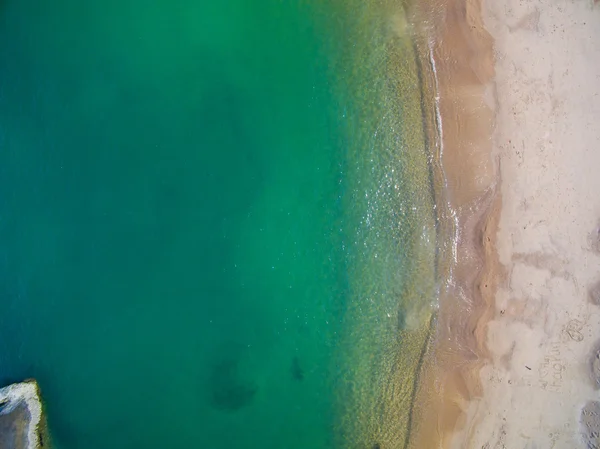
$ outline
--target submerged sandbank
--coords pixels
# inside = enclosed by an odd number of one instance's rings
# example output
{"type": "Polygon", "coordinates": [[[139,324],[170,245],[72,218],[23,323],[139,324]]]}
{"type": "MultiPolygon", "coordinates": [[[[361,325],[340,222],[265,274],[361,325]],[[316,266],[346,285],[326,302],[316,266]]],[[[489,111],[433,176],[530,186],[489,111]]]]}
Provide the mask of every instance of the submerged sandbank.
{"type": "Polygon", "coordinates": [[[569,448],[598,446],[598,414],[600,315],[596,291],[600,274],[599,229],[600,211],[600,178],[594,172],[600,164],[600,128],[595,125],[600,113],[600,10],[593,2],[507,1],[465,1],[447,2],[430,13],[436,38],[431,45],[432,64],[436,64],[439,89],[440,132],[443,144],[442,165],[445,173],[448,210],[455,223],[454,247],[449,248],[447,280],[441,295],[437,335],[428,365],[430,369],[421,387],[421,400],[428,404],[421,417],[424,424],[414,447],[480,448],[485,447],[569,448]]]}

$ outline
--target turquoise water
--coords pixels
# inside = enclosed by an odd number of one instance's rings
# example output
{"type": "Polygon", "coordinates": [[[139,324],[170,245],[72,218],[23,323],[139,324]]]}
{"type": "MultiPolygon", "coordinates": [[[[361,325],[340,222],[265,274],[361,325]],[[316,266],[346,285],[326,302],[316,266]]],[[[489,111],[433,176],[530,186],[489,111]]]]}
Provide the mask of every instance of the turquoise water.
{"type": "MultiPolygon", "coordinates": [[[[370,81],[345,71],[352,62],[353,10],[345,5],[275,0],[214,2],[186,0],[138,0],[80,1],[6,0],[0,3],[0,382],[4,384],[35,376],[46,400],[51,435],[57,448],[203,448],[210,449],[351,447],[356,424],[374,419],[358,398],[357,387],[378,368],[379,353],[389,351],[406,325],[404,297],[415,259],[429,266],[430,244],[411,243],[431,234],[429,191],[410,181],[405,168],[408,149],[391,154],[387,145],[401,143],[395,130],[382,144],[386,151],[377,157],[377,129],[385,115],[351,90],[370,81]],[[376,347],[379,339],[392,342],[385,348],[376,347]],[[378,200],[364,200],[372,190],[378,200]]],[[[366,441],[376,444],[369,429],[366,441]]]]}

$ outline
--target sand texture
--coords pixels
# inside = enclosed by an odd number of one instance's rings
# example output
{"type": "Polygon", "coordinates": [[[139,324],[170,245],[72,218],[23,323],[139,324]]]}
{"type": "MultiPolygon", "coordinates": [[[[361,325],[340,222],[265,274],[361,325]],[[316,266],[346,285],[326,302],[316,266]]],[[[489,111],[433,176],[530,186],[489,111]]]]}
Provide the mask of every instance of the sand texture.
{"type": "Polygon", "coordinates": [[[420,2],[414,12],[413,21],[416,38],[423,58],[424,75],[435,99],[433,107],[437,134],[433,161],[436,174],[436,204],[439,220],[439,254],[438,277],[441,281],[434,339],[423,365],[414,413],[415,417],[409,447],[414,449],[448,447],[470,398],[480,396],[480,386],[476,377],[485,353],[480,323],[484,324],[493,284],[485,279],[484,267],[493,272],[489,263],[484,266],[485,254],[491,250],[491,244],[482,245],[482,234],[488,225],[489,210],[497,207],[498,170],[492,152],[491,137],[494,123],[493,94],[494,61],[491,35],[484,28],[479,2],[460,0],[433,0],[420,2]]]}
{"type": "Polygon", "coordinates": [[[488,277],[496,286],[488,312],[479,324],[482,351],[477,392],[462,407],[463,415],[449,444],[453,448],[539,448],[600,448],[600,81],[600,7],[587,0],[484,0],[482,6],[483,23],[493,39],[495,71],[489,94],[495,114],[492,155],[497,160],[498,176],[496,226],[487,227],[482,238],[494,240],[496,251],[486,255],[485,265],[495,267],[488,277]]]}

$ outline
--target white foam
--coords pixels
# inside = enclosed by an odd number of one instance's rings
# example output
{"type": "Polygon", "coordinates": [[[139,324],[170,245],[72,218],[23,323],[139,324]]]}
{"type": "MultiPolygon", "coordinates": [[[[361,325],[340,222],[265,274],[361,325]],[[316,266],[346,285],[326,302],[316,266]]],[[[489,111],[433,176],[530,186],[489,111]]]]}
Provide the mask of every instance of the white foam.
{"type": "Polygon", "coordinates": [[[39,449],[39,439],[37,430],[41,420],[42,412],[42,407],[37,385],[36,381],[28,381],[11,385],[0,389],[0,404],[4,404],[4,407],[0,410],[0,414],[5,414],[9,413],[19,405],[25,403],[30,414],[30,418],[27,431],[28,443],[28,449],[39,449]]]}

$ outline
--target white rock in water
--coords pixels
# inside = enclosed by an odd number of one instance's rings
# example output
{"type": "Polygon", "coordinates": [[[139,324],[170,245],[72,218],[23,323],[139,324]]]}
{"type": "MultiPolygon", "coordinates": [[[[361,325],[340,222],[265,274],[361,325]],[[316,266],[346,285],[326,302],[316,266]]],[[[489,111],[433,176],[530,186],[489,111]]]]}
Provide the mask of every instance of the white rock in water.
{"type": "Polygon", "coordinates": [[[39,427],[42,425],[42,405],[39,392],[38,383],[34,380],[30,380],[23,382],[14,384],[0,389],[0,447],[4,443],[11,447],[27,449],[38,449],[44,446],[40,437],[39,427]],[[26,434],[20,435],[19,431],[26,434]]]}

